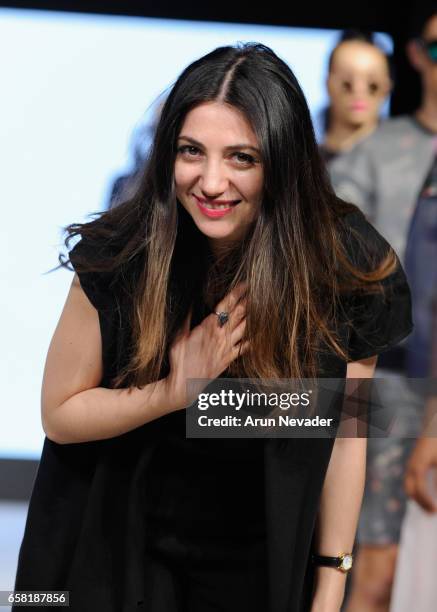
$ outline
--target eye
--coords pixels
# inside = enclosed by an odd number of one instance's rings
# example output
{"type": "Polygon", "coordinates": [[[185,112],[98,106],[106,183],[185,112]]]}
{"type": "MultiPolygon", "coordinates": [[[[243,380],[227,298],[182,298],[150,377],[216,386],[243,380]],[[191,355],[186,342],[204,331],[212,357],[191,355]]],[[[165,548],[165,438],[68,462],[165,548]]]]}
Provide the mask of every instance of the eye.
{"type": "Polygon", "coordinates": [[[351,81],[347,80],[343,80],[341,84],[342,90],[345,92],[350,93],[352,90],[352,85],[351,81]]]}
{"type": "Polygon", "coordinates": [[[378,83],[374,82],[370,82],[369,84],[368,82],[368,90],[371,95],[373,95],[377,94],[380,89],[380,85],[378,83]]]}
{"type": "Polygon", "coordinates": [[[183,145],[178,147],[177,148],[177,153],[183,154],[187,154],[187,157],[195,157],[199,153],[199,149],[196,146],[192,145],[183,145]]]}
{"type": "Polygon", "coordinates": [[[237,152],[232,155],[237,159],[239,165],[251,165],[257,163],[257,160],[252,156],[248,154],[240,152],[237,152]]]}

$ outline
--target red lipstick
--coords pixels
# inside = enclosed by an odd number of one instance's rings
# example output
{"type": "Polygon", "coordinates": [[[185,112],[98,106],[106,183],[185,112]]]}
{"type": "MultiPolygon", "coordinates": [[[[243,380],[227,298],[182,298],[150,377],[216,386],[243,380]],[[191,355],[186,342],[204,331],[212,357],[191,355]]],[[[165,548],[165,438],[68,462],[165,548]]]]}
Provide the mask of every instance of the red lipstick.
{"type": "Polygon", "coordinates": [[[199,209],[204,215],[210,218],[220,218],[230,213],[239,201],[227,200],[214,200],[212,201],[201,198],[193,194],[199,209]],[[213,206],[226,206],[226,208],[210,208],[204,205],[206,204],[210,204],[213,206]]]}

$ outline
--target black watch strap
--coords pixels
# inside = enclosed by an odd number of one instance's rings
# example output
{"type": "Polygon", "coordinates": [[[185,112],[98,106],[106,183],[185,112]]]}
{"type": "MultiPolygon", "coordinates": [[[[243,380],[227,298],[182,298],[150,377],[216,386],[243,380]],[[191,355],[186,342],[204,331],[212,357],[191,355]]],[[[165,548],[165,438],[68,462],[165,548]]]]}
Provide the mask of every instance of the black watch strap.
{"type": "Polygon", "coordinates": [[[318,565],[336,568],[342,571],[348,571],[352,568],[353,558],[352,553],[344,553],[340,556],[336,557],[320,555],[313,553],[312,556],[312,561],[314,565],[318,565]]]}
{"type": "Polygon", "coordinates": [[[319,565],[331,567],[338,567],[341,565],[341,561],[342,561],[341,557],[337,557],[325,556],[313,554],[312,557],[313,562],[315,565],[319,565]]]}

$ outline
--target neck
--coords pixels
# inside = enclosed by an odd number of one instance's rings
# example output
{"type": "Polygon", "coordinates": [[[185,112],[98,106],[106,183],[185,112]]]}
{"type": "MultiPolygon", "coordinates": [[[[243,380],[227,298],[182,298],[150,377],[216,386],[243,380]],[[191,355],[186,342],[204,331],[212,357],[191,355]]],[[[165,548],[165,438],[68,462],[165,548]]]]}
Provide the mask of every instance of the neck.
{"type": "Polygon", "coordinates": [[[231,239],[225,239],[209,238],[208,241],[210,249],[212,256],[216,263],[226,262],[229,256],[233,258],[236,252],[241,248],[244,237],[240,237],[236,238],[235,237],[231,239]]]}
{"type": "Polygon", "coordinates": [[[215,239],[209,239],[209,244],[212,255],[215,261],[217,262],[223,259],[226,255],[231,250],[232,246],[231,242],[218,241],[215,239]]]}
{"type": "Polygon", "coordinates": [[[373,122],[357,127],[339,121],[333,118],[326,134],[324,143],[327,148],[335,152],[342,152],[350,149],[359,141],[373,132],[377,125],[377,119],[373,122]]]}

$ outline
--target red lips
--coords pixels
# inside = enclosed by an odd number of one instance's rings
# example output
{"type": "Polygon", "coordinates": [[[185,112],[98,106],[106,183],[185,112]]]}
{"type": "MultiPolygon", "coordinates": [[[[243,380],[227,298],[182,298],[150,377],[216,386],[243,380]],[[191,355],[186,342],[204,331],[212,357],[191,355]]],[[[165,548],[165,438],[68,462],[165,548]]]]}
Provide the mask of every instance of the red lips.
{"type": "Polygon", "coordinates": [[[228,208],[220,209],[212,209],[205,206],[204,203],[209,203],[209,201],[204,199],[199,198],[193,194],[196,200],[197,205],[199,209],[206,217],[214,219],[220,218],[233,212],[236,205],[235,201],[222,201],[225,202],[230,202],[228,208]]]}

